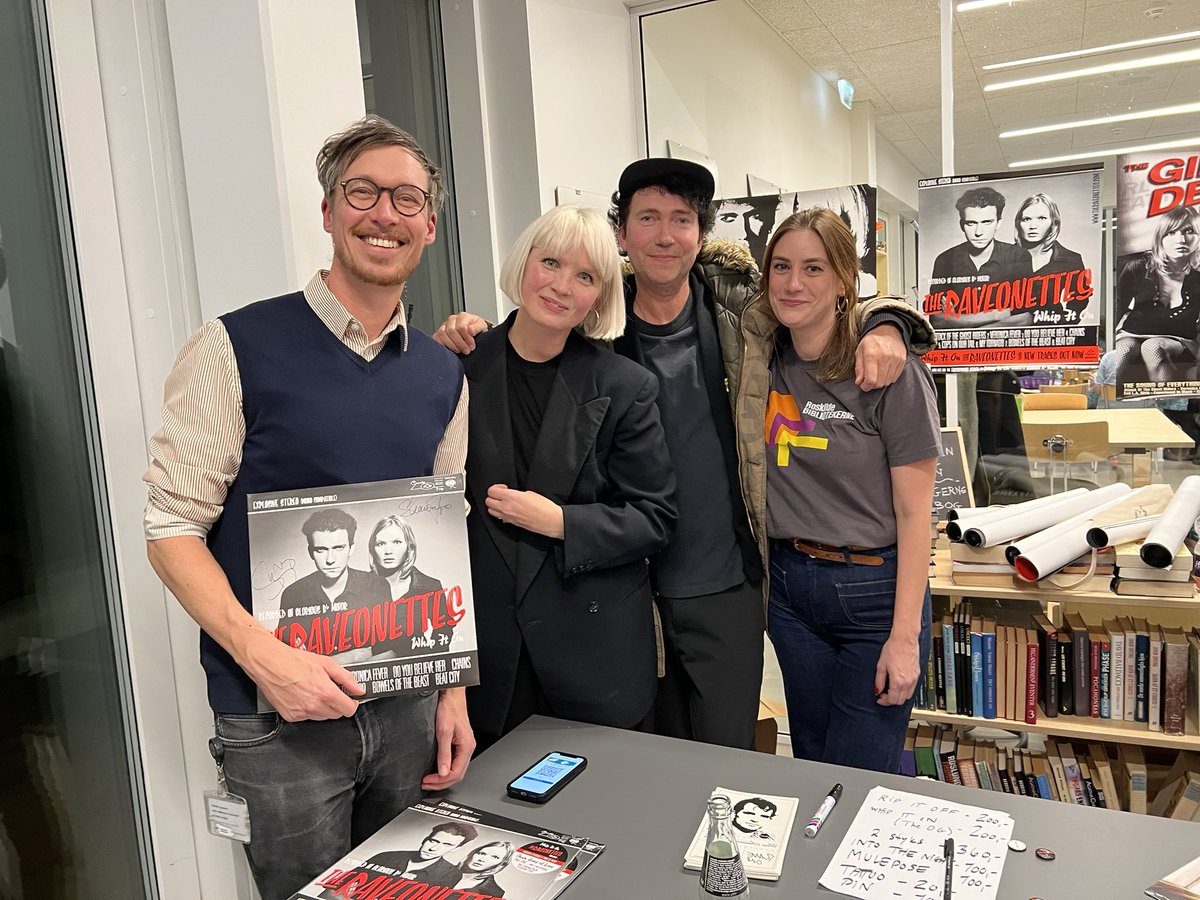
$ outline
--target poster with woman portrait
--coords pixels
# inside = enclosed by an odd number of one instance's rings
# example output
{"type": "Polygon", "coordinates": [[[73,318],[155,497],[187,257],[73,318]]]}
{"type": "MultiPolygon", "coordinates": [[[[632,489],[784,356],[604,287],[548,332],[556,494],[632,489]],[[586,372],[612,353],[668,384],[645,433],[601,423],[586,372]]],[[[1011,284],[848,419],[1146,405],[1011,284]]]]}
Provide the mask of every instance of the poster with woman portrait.
{"type": "Polygon", "coordinates": [[[476,684],[479,680],[471,581],[465,521],[464,476],[442,475],[249,495],[248,515],[253,615],[288,645],[331,657],[352,672],[369,697],[476,684]]]}
{"type": "Polygon", "coordinates": [[[565,834],[443,800],[418,801],[292,896],[291,900],[346,900],[353,897],[405,900],[436,900],[554,900],[605,850],[605,844],[581,836],[565,834]]]}
{"type": "Polygon", "coordinates": [[[1100,204],[1102,165],[1012,173],[952,176],[918,182],[920,238],[918,269],[922,309],[938,332],[939,347],[923,358],[937,371],[975,371],[1096,365],[1099,355],[1101,227],[1100,204]]]}
{"type": "Polygon", "coordinates": [[[1163,395],[1194,395],[1200,390],[1200,147],[1176,151],[1132,154],[1118,157],[1116,259],[1113,308],[1114,344],[1105,370],[1115,372],[1117,398],[1163,395]]]}
{"type": "Polygon", "coordinates": [[[861,300],[876,296],[876,187],[868,184],[857,184],[778,194],[772,194],[719,200],[715,223],[709,237],[730,240],[748,249],[761,271],[767,245],[777,225],[793,213],[811,207],[826,207],[837,213],[855,236],[860,258],[859,293],[861,300]]]}

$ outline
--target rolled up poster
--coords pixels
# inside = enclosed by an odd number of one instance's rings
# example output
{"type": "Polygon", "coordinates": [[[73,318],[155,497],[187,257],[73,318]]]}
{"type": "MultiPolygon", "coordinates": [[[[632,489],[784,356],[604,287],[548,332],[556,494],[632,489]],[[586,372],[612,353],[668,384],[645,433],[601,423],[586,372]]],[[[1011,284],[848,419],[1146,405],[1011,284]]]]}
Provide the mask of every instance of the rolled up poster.
{"type": "Polygon", "coordinates": [[[1087,530],[1086,539],[1089,546],[1098,550],[1107,547],[1139,540],[1147,536],[1159,520],[1161,516],[1148,516],[1139,519],[1135,519],[1103,526],[1094,525],[1087,530]]]}
{"type": "Polygon", "coordinates": [[[964,541],[973,547],[989,547],[1031,534],[1062,521],[1080,512],[1093,509],[1103,500],[1129,492],[1129,485],[1118,483],[1061,499],[1054,503],[999,518],[989,518],[977,523],[972,521],[964,532],[964,541]]]}
{"type": "MultiPolygon", "coordinates": [[[[1090,549],[1087,540],[1087,532],[1096,513],[1120,502],[1131,489],[1127,484],[1119,483],[1106,487],[1126,489],[1116,495],[1108,494],[1106,499],[1097,496],[1097,505],[1057,524],[1026,537],[1009,549],[1016,552],[1012,561],[1020,579],[1031,582],[1036,581],[1056,571],[1081,556],[1090,549]]],[[[1093,496],[1099,495],[1103,489],[1092,492],[1093,496]]]]}
{"type": "Polygon", "coordinates": [[[991,506],[978,508],[968,507],[958,507],[948,512],[946,535],[953,541],[962,541],[965,529],[978,520],[1002,517],[1023,513],[1059,502],[1064,499],[1089,493],[1087,488],[1077,488],[1059,494],[1051,495],[1016,504],[991,506]]]}
{"type": "Polygon", "coordinates": [[[1168,569],[1200,512],[1200,476],[1193,475],[1184,478],[1156,525],[1146,537],[1140,551],[1140,558],[1148,566],[1168,569]]]}

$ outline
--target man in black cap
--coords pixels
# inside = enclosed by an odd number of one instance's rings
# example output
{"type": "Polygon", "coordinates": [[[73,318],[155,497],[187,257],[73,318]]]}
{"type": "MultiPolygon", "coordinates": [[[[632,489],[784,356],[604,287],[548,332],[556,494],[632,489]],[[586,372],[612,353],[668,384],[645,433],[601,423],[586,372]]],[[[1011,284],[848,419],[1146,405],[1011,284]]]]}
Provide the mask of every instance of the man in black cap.
{"type": "MultiPolygon", "coordinates": [[[[758,288],[759,273],[746,249],[727,241],[704,241],[715,219],[713,175],[704,167],[682,159],[652,158],[631,163],[622,173],[609,216],[633,271],[624,279],[628,327],[613,349],[654,371],[660,382],[658,404],[677,479],[678,528],[670,544],[651,561],[651,573],[663,635],[663,673],[655,708],[655,726],[659,734],[748,749],[753,747],[762,674],[764,618],[761,565],[738,485],[737,448],[730,391],[736,384],[741,357],[740,316],[758,288]]],[[[927,321],[903,301],[875,301],[862,307],[877,310],[862,328],[871,330],[860,342],[857,383],[865,390],[889,384],[900,374],[907,352],[904,329],[910,328],[916,344],[931,340],[927,321]]],[[[481,318],[466,313],[450,317],[434,337],[456,352],[471,352],[475,334],[487,326],[481,318]]]]}

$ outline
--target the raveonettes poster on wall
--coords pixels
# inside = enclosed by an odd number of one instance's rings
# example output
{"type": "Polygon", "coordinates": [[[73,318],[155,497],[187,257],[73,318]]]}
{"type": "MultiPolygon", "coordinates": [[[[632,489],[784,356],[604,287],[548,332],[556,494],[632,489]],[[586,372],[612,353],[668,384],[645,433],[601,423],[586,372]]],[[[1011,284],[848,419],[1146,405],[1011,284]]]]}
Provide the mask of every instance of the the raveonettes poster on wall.
{"type": "Polygon", "coordinates": [[[938,332],[940,346],[923,358],[937,371],[973,371],[1095,365],[1099,357],[1101,226],[1100,203],[1101,165],[1005,174],[967,175],[921,180],[918,187],[920,235],[919,280],[922,309],[938,332]]]}
{"type": "Polygon", "coordinates": [[[1200,356],[1200,146],[1183,150],[1125,155],[1117,159],[1117,222],[1113,320],[1114,326],[1113,366],[1117,397],[1200,394],[1198,363],[1200,356]]]}
{"type": "Polygon", "coordinates": [[[253,615],[288,645],[331,657],[351,671],[366,691],[365,698],[475,684],[479,679],[472,590],[465,523],[464,478],[461,473],[249,495],[248,505],[253,615]]]}

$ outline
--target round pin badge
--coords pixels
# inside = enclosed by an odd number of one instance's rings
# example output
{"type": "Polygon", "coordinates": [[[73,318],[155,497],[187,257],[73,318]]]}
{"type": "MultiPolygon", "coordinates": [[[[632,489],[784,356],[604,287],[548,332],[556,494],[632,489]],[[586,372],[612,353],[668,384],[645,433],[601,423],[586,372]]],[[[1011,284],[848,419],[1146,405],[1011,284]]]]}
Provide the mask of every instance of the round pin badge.
{"type": "Polygon", "coordinates": [[[1051,861],[1056,858],[1056,854],[1052,850],[1045,848],[1038,848],[1035,852],[1037,857],[1042,860],[1051,861]]]}
{"type": "Polygon", "coordinates": [[[1027,847],[1026,843],[1017,839],[1008,840],[1008,845],[1009,849],[1018,852],[1022,852],[1026,851],[1027,847]]]}

